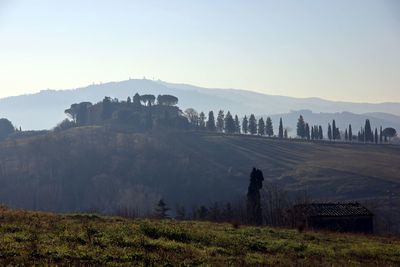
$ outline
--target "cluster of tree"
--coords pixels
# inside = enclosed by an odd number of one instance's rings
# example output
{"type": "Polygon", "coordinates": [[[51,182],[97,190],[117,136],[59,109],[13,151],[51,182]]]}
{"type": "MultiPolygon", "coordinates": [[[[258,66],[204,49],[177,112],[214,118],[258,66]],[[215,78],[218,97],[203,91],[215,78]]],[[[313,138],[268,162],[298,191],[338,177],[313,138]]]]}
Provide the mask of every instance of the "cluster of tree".
{"type": "MultiPolygon", "coordinates": [[[[195,129],[232,134],[247,134],[264,136],[268,136],[270,137],[275,136],[273,125],[271,118],[269,116],[265,121],[262,117],[257,120],[254,114],[252,114],[248,117],[247,115],[243,117],[242,122],[240,122],[238,115],[232,115],[230,111],[225,114],[223,110],[219,111],[215,120],[214,111],[209,111],[207,118],[204,112],[199,113],[194,109],[190,108],[185,110],[185,114],[191,124],[195,129]]],[[[288,130],[283,128],[282,118],[280,120],[278,138],[288,138],[288,130]]]]}
{"type": "Polygon", "coordinates": [[[4,140],[5,139],[9,136],[16,131],[16,130],[12,123],[7,119],[4,118],[0,119],[0,141],[4,140]]]}
{"type": "MultiPolygon", "coordinates": [[[[395,129],[390,127],[386,128],[383,131],[381,125],[379,135],[377,127],[373,132],[370,122],[368,118],[365,123],[365,127],[360,129],[357,136],[353,134],[352,127],[351,123],[345,130],[343,137],[339,129],[336,125],[336,121],[333,119],[332,124],[328,123],[327,137],[331,142],[331,140],[336,141],[336,140],[355,141],[367,143],[377,143],[375,144],[386,142],[397,134],[395,129]]],[[[301,114],[297,123],[297,136],[302,139],[313,140],[320,140],[324,139],[322,125],[309,126],[309,124],[305,122],[303,117],[301,114]]]]}

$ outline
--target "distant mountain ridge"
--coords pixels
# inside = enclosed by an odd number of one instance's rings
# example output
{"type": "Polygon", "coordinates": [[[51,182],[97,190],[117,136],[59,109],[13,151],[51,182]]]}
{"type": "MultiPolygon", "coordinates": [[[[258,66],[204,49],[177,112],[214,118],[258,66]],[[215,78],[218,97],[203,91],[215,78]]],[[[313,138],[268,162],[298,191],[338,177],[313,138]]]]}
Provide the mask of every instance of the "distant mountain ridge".
{"type": "Polygon", "coordinates": [[[65,118],[64,110],[74,103],[85,101],[97,102],[108,96],[124,100],[129,96],[133,96],[137,92],[141,94],[172,94],[179,98],[179,106],[182,110],[192,107],[199,111],[207,112],[211,110],[216,111],[220,109],[242,116],[253,113],[258,116],[268,115],[274,118],[281,117],[287,121],[287,126],[292,127],[291,117],[296,110],[311,110],[313,114],[311,124],[324,120],[325,124],[337,115],[339,119],[339,127],[350,122],[344,121],[351,113],[358,113],[351,116],[356,124],[354,128],[361,126],[365,118],[370,118],[374,127],[390,125],[400,130],[400,103],[381,103],[377,104],[367,103],[358,103],[330,101],[317,98],[298,98],[282,96],[269,95],[250,91],[233,89],[219,89],[205,88],[183,84],[178,84],[142,79],[132,79],[123,81],[95,84],[80,88],[67,90],[45,90],[35,94],[17,96],[0,99],[0,117],[5,117],[11,120],[15,125],[24,129],[49,129],[65,118]],[[348,116],[338,115],[343,113],[348,116]]]}

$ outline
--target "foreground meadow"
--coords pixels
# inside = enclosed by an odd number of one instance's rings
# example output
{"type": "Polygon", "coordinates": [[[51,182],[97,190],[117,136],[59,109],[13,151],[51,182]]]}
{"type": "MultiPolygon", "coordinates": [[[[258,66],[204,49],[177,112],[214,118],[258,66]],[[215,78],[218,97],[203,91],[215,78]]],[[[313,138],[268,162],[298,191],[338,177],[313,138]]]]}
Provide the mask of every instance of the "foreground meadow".
{"type": "Polygon", "coordinates": [[[0,208],[0,265],[77,265],[96,266],[100,265],[119,266],[133,265],[138,266],[200,266],[254,266],[273,265],[290,266],[297,265],[310,266],[400,266],[400,240],[382,237],[344,234],[306,232],[300,233],[295,230],[277,229],[266,227],[235,227],[229,224],[222,224],[203,222],[181,222],[169,220],[158,221],[154,220],[134,220],[111,217],[102,217],[94,215],[64,215],[14,210],[6,208],[0,208]]]}

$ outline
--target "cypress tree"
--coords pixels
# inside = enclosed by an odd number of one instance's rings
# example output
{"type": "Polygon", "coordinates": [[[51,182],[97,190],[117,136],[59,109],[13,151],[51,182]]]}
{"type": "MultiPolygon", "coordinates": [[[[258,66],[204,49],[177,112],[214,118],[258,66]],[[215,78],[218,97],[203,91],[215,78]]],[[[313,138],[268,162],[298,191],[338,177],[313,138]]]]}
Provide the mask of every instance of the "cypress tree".
{"type": "Polygon", "coordinates": [[[235,133],[239,134],[241,133],[241,129],[239,120],[237,115],[235,115],[235,133]]]}
{"type": "Polygon", "coordinates": [[[384,142],[383,141],[383,133],[382,126],[380,126],[380,143],[384,142]]]}
{"type": "Polygon", "coordinates": [[[373,142],[373,136],[371,127],[369,119],[366,119],[364,130],[365,132],[365,140],[363,141],[368,142],[373,142]]]}
{"type": "Polygon", "coordinates": [[[323,140],[323,130],[321,124],[319,127],[319,139],[322,140],[323,140]]]}
{"type": "Polygon", "coordinates": [[[274,135],[274,133],[272,121],[270,117],[267,117],[265,129],[266,136],[267,134],[270,137],[274,135]]]}
{"type": "Polygon", "coordinates": [[[229,111],[228,111],[225,117],[224,125],[224,129],[226,133],[235,133],[236,127],[235,128],[235,123],[233,118],[229,111]]]}
{"type": "Polygon", "coordinates": [[[332,140],[332,129],[330,124],[328,124],[328,139],[331,140],[332,140]]]}
{"type": "Polygon", "coordinates": [[[348,130],[349,137],[349,141],[352,141],[353,134],[352,131],[352,127],[350,123],[349,125],[349,132],[348,130]]]}
{"type": "Polygon", "coordinates": [[[206,129],[206,118],[204,112],[200,112],[199,117],[199,126],[200,130],[202,130],[206,129]]]}
{"type": "Polygon", "coordinates": [[[221,110],[218,112],[217,119],[216,127],[219,132],[223,132],[224,126],[224,111],[221,110]]]}
{"type": "Polygon", "coordinates": [[[374,135],[375,139],[375,144],[378,144],[378,131],[376,127],[375,129],[375,137],[374,135]]]}
{"type": "Polygon", "coordinates": [[[279,138],[283,138],[284,137],[284,133],[283,128],[282,118],[280,118],[279,129],[279,135],[278,133],[279,138]]]}
{"type": "Polygon", "coordinates": [[[315,138],[314,131],[314,127],[311,127],[311,140],[314,140],[315,138]]]}
{"type": "Polygon", "coordinates": [[[331,128],[332,132],[332,139],[335,140],[336,140],[336,124],[335,120],[333,120],[332,125],[332,130],[331,128]]]}
{"type": "Polygon", "coordinates": [[[300,116],[297,123],[297,136],[301,138],[304,138],[306,136],[305,133],[305,123],[302,115],[300,115],[300,116]]]}
{"type": "Polygon", "coordinates": [[[258,169],[254,168],[253,169],[250,176],[250,183],[248,188],[247,197],[247,217],[248,223],[256,225],[262,225],[262,215],[261,200],[260,191],[262,188],[262,184],[264,179],[262,171],[258,169]]]}
{"type": "Polygon", "coordinates": [[[247,134],[248,132],[248,121],[247,116],[244,116],[242,123],[242,130],[244,134],[247,134]]]}
{"type": "Polygon", "coordinates": [[[287,139],[288,137],[288,132],[286,128],[284,131],[284,138],[287,139]]]}
{"type": "Polygon", "coordinates": [[[254,114],[251,114],[249,120],[249,126],[248,126],[250,134],[255,135],[253,134],[257,134],[257,122],[255,117],[254,114]]]}
{"type": "Polygon", "coordinates": [[[208,117],[208,119],[206,125],[207,130],[211,131],[215,131],[216,129],[215,123],[215,119],[214,116],[213,111],[210,111],[208,117]]]}
{"type": "Polygon", "coordinates": [[[341,140],[341,135],[339,129],[340,128],[336,128],[335,134],[336,138],[336,140],[341,140]]]}
{"type": "Polygon", "coordinates": [[[265,124],[263,118],[261,117],[258,122],[258,135],[262,135],[261,136],[265,135],[265,124]]]}
{"type": "Polygon", "coordinates": [[[305,138],[308,140],[310,140],[310,130],[309,125],[307,122],[305,125],[305,138]]]}
{"type": "Polygon", "coordinates": [[[348,141],[348,133],[346,128],[345,131],[345,140],[348,141]]]}

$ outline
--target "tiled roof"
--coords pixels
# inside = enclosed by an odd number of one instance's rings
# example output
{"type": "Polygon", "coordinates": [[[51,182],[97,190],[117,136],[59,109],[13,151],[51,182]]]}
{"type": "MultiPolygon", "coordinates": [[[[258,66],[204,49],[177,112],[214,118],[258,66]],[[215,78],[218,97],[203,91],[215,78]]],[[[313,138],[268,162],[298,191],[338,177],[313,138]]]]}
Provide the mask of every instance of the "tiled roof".
{"type": "Polygon", "coordinates": [[[303,212],[310,216],[372,216],[373,214],[369,210],[358,203],[313,203],[309,204],[303,204],[294,206],[295,210],[303,212]]]}

